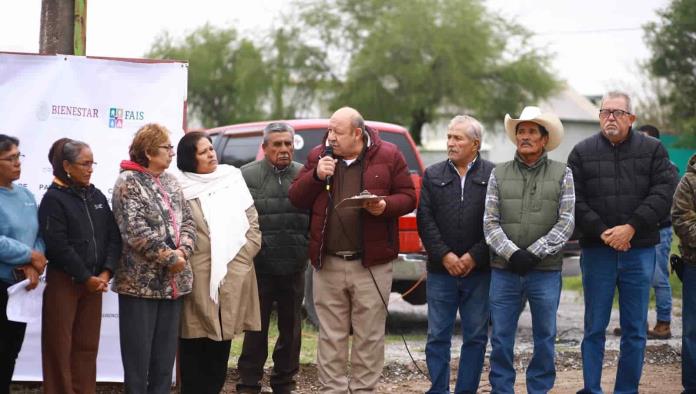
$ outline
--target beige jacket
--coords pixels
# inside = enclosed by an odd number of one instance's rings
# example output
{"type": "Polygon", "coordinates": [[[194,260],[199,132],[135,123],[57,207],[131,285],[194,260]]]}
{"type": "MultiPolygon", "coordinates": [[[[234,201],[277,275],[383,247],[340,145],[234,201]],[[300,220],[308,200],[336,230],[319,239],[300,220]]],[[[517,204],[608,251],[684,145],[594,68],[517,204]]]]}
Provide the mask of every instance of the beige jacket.
{"type": "Polygon", "coordinates": [[[206,337],[213,340],[231,340],[236,335],[246,331],[260,331],[261,327],[259,298],[253,258],[259,252],[261,244],[261,235],[258,223],[258,215],[254,206],[249,207],[246,212],[250,227],[247,233],[247,242],[232,261],[228,262],[228,271],[223,284],[220,289],[218,306],[211,300],[209,291],[211,254],[209,231],[198,198],[189,201],[198,236],[193,254],[190,260],[194,278],[193,291],[184,300],[181,322],[181,338],[199,338],[206,337]]]}

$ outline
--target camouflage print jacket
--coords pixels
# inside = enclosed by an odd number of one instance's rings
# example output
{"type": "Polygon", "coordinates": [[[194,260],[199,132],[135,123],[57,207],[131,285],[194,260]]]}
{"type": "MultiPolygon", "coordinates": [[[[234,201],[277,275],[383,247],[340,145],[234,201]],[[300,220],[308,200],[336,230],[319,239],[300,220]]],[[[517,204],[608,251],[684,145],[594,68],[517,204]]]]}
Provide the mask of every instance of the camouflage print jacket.
{"type": "Polygon", "coordinates": [[[113,290],[118,293],[142,298],[165,299],[175,299],[182,295],[190,293],[192,289],[193,277],[189,259],[193,251],[196,238],[195,226],[190,209],[174,176],[163,173],[157,178],[137,164],[129,161],[123,161],[121,165],[121,172],[115,183],[113,194],[113,212],[123,240],[123,252],[114,274],[113,290]],[[176,274],[169,272],[168,267],[176,262],[177,258],[175,251],[177,247],[184,252],[187,262],[184,270],[176,274]]]}
{"type": "Polygon", "coordinates": [[[687,262],[696,265],[696,154],[690,158],[685,175],[680,181],[675,193],[671,210],[672,222],[675,232],[680,239],[681,243],[680,249],[683,257],[687,262]]]}

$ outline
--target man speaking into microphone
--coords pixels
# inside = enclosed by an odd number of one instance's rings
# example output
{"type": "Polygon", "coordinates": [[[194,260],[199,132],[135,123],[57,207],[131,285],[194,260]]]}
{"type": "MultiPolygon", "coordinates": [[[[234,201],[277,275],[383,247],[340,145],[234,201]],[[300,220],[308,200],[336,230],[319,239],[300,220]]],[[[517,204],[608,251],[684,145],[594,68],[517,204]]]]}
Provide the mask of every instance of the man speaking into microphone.
{"type": "Polygon", "coordinates": [[[353,108],[345,107],[336,111],[330,119],[324,144],[311,149],[303,168],[290,187],[289,199],[299,209],[311,209],[309,256],[314,267],[313,284],[314,302],[320,325],[317,352],[318,376],[322,393],[373,392],[381,374],[384,360],[384,331],[387,312],[386,307],[392,283],[392,262],[399,252],[398,217],[415,210],[416,194],[405,159],[395,145],[380,139],[377,132],[365,126],[362,116],[353,108]],[[364,190],[381,197],[364,203],[362,208],[335,208],[342,200],[356,195],[364,190]],[[352,326],[353,339],[350,351],[351,377],[350,382],[346,376],[349,350],[349,337],[352,326]]]}

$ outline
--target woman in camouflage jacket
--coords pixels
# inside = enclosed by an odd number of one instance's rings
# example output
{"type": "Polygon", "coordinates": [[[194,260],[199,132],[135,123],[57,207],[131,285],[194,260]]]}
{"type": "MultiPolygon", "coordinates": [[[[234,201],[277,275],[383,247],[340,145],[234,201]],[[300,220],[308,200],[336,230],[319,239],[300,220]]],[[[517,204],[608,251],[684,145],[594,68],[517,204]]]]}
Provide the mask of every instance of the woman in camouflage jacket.
{"type": "Polygon", "coordinates": [[[696,392],[696,375],[692,372],[696,371],[696,153],[690,159],[684,176],[677,187],[673,200],[671,212],[674,231],[680,239],[680,250],[684,261],[682,297],[682,321],[683,325],[682,344],[682,383],[685,393],[696,392]]]}
{"type": "Polygon", "coordinates": [[[114,274],[113,290],[119,293],[119,315],[121,353],[124,370],[125,393],[169,393],[172,371],[176,350],[182,302],[180,297],[191,292],[193,279],[191,268],[188,260],[193,250],[196,237],[195,227],[190,209],[174,176],[164,172],[170,166],[174,153],[167,129],[160,125],[146,124],[136,134],[129,151],[131,160],[121,162],[121,172],[114,186],[113,199],[113,212],[123,240],[123,254],[114,274]]]}

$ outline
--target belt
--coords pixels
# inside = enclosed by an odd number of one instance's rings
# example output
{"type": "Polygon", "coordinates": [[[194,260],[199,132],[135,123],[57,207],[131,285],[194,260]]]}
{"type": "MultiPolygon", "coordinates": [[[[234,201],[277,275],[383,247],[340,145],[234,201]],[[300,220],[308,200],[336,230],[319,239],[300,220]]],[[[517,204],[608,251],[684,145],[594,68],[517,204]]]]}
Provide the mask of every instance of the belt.
{"type": "Polygon", "coordinates": [[[361,257],[361,253],[359,252],[348,252],[341,251],[331,254],[336,257],[340,258],[346,261],[350,261],[360,259],[361,257]]]}

